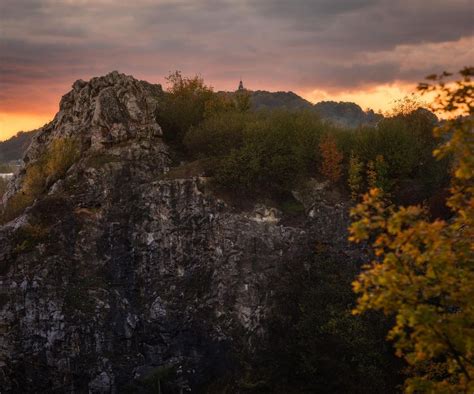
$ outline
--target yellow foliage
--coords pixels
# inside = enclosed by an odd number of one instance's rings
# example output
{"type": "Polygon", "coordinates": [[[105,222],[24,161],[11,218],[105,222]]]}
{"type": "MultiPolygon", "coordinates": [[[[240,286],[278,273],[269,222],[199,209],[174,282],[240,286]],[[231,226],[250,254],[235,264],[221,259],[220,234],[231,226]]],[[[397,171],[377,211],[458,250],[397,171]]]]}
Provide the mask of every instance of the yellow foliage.
{"type": "MultiPolygon", "coordinates": [[[[416,373],[405,382],[406,392],[455,393],[474,392],[474,193],[473,174],[474,170],[473,107],[467,105],[469,117],[448,122],[438,132],[449,132],[447,141],[436,153],[439,157],[450,153],[456,160],[451,197],[448,202],[454,216],[449,221],[429,220],[424,210],[417,206],[395,208],[388,205],[381,190],[373,188],[351,213],[354,220],[350,228],[350,240],[357,242],[367,241],[371,243],[375,258],[366,266],[352,286],[359,297],[354,313],[361,313],[373,309],[395,316],[395,323],[389,332],[388,339],[393,340],[398,355],[405,358],[416,373]]],[[[461,105],[456,105],[456,99],[461,103],[472,103],[472,85],[468,75],[463,74],[464,79],[459,91],[451,92],[455,97],[442,97],[447,111],[460,109],[461,105]]]]}
{"type": "Polygon", "coordinates": [[[57,179],[63,177],[69,168],[79,157],[79,152],[78,143],[74,140],[70,138],[59,138],[54,140],[53,140],[49,147],[44,159],[44,171],[47,177],[51,176],[57,179]]]}
{"type": "Polygon", "coordinates": [[[19,215],[24,211],[26,207],[30,206],[35,199],[30,195],[28,195],[22,192],[19,192],[9,198],[8,203],[1,213],[0,216],[0,223],[5,223],[13,219],[19,215]]]}
{"type": "Polygon", "coordinates": [[[68,169],[77,159],[79,155],[79,151],[77,142],[70,138],[59,138],[52,141],[47,150],[37,161],[27,166],[22,189],[23,193],[34,196],[37,196],[43,192],[48,183],[50,184],[63,177],[68,169]]]}
{"type": "Polygon", "coordinates": [[[0,222],[6,222],[16,217],[20,214],[40,196],[45,191],[46,187],[64,176],[71,165],[78,159],[80,152],[77,141],[71,138],[59,138],[52,141],[43,155],[36,161],[28,165],[26,168],[21,190],[9,199],[7,204],[4,208],[0,218],[0,222]]]}
{"type": "Polygon", "coordinates": [[[25,174],[23,181],[22,190],[23,193],[28,195],[35,196],[39,195],[43,191],[46,179],[45,176],[46,175],[41,164],[39,163],[34,163],[26,167],[25,174]]]}

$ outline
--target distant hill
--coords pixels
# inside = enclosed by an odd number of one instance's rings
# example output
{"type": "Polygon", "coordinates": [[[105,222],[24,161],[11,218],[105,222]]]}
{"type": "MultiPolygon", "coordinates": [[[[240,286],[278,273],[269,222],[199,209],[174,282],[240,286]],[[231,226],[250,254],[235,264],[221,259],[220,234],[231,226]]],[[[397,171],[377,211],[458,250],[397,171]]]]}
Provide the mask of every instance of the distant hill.
{"type": "Polygon", "coordinates": [[[37,130],[25,132],[19,132],[14,136],[7,140],[0,142],[0,163],[4,162],[3,163],[22,159],[23,155],[25,151],[28,147],[31,141],[37,130]]]}
{"type": "Polygon", "coordinates": [[[361,107],[355,103],[349,102],[322,101],[313,105],[313,109],[320,114],[321,117],[330,120],[339,125],[349,127],[357,127],[366,124],[375,124],[383,118],[381,114],[376,114],[373,110],[363,111],[361,107]]]}
{"type": "Polygon", "coordinates": [[[383,116],[375,113],[371,110],[367,111],[363,111],[359,105],[351,102],[346,102],[324,101],[314,104],[292,92],[272,92],[260,91],[250,91],[253,109],[274,109],[278,108],[295,109],[302,109],[313,110],[319,114],[322,118],[330,121],[338,125],[346,127],[356,127],[366,124],[376,124],[383,116]]]}
{"type": "Polygon", "coordinates": [[[252,107],[257,110],[262,109],[272,109],[276,108],[297,109],[313,109],[313,104],[292,92],[274,92],[262,91],[258,91],[252,91],[251,94],[252,107]]]}

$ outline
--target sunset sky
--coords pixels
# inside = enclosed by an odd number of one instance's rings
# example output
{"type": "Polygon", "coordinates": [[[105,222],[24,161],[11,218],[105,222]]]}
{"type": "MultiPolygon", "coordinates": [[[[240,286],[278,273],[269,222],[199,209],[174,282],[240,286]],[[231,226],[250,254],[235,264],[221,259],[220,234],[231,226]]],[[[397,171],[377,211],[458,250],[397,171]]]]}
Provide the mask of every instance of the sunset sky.
{"type": "Polygon", "coordinates": [[[473,32],[474,0],[178,0],[0,0],[0,141],[19,131],[36,128],[51,120],[57,110],[60,97],[67,92],[76,79],[87,79],[115,70],[152,82],[162,83],[169,71],[180,70],[185,74],[199,74],[217,90],[235,90],[241,76],[246,87],[253,90],[291,90],[314,102],[324,100],[353,101],[365,108],[387,110],[395,100],[412,91],[415,85],[428,74],[445,70],[455,71],[474,63],[474,37],[473,32]]]}

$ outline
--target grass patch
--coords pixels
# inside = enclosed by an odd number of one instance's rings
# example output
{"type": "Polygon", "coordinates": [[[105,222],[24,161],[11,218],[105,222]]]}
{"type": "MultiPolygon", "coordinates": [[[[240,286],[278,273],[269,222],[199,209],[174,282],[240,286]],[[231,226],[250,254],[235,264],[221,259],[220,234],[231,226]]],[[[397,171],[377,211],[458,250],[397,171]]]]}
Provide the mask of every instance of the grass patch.
{"type": "Polygon", "coordinates": [[[201,176],[205,175],[210,164],[209,161],[203,160],[196,160],[176,167],[172,167],[167,173],[163,175],[162,179],[166,179],[170,180],[173,179],[181,179],[194,177],[201,176]]]}

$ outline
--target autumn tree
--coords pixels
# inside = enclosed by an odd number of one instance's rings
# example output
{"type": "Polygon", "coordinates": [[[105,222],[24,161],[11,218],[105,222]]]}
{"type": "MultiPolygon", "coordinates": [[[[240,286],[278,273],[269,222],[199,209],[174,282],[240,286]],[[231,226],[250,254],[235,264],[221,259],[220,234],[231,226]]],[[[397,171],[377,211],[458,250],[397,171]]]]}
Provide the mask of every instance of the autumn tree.
{"type": "Polygon", "coordinates": [[[380,310],[396,318],[387,338],[393,341],[398,355],[404,358],[412,367],[413,375],[405,381],[405,392],[456,393],[474,393],[474,226],[474,140],[473,136],[474,88],[471,79],[474,74],[474,68],[467,68],[461,71],[461,78],[451,84],[444,80],[452,74],[444,73],[440,76],[430,76],[431,83],[421,84],[419,88],[422,92],[433,92],[437,95],[432,108],[448,113],[465,114],[463,118],[456,118],[445,122],[436,132],[444,136],[444,144],[433,152],[436,157],[452,156],[455,164],[450,198],[447,203],[453,212],[450,221],[431,220],[421,206],[395,207],[389,205],[380,189],[373,188],[352,212],[353,222],[350,228],[350,239],[355,242],[371,242],[374,258],[363,270],[353,285],[359,301],[353,312],[357,314],[372,310],[380,310]]]}
{"type": "MultiPolygon", "coordinates": [[[[230,95],[225,93],[219,95],[217,94],[212,95],[205,103],[204,108],[204,118],[206,119],[211,118],[219,114],[231,112],[235,112],[235,105],[234,101],[230,95]]],[[[195,125],[192,126],[195,127],[195,125]]]]}
{"type": "Polygon", "coordinates": [[[342,166],[343,154],[339,150],[336,144],[335,138],[331,135],[327,134],[321,141],[319,145],[320,152],[322,160],[320,171],[327,178],[333,183],[337,183],[341,177],[342,173],[342,166]]]}
{"type": "Polygon", "coordinates": [[[180,145],[189,128],[197,125],[204,119],[206,111],[207,103],[214,98],[214,94],[212,87],[206,85],[202,77],[198,76],[189,77],[183,76],[180,71],[175,71],[166,78],[168,85],[167,92],[164,97],[162,104],[157,115],[165,137],[170,142],[174,142],[180,145]]]}
{"type": "Polygon", "coordinates": [[[394,101],[393,107],[388,111],[385,114],[386,117],[407,116],[415,112],[421,108],[426,108],[427,104],[423,101],[419,95],[412,93],[412,94],[403,98],[394,101]]]}

